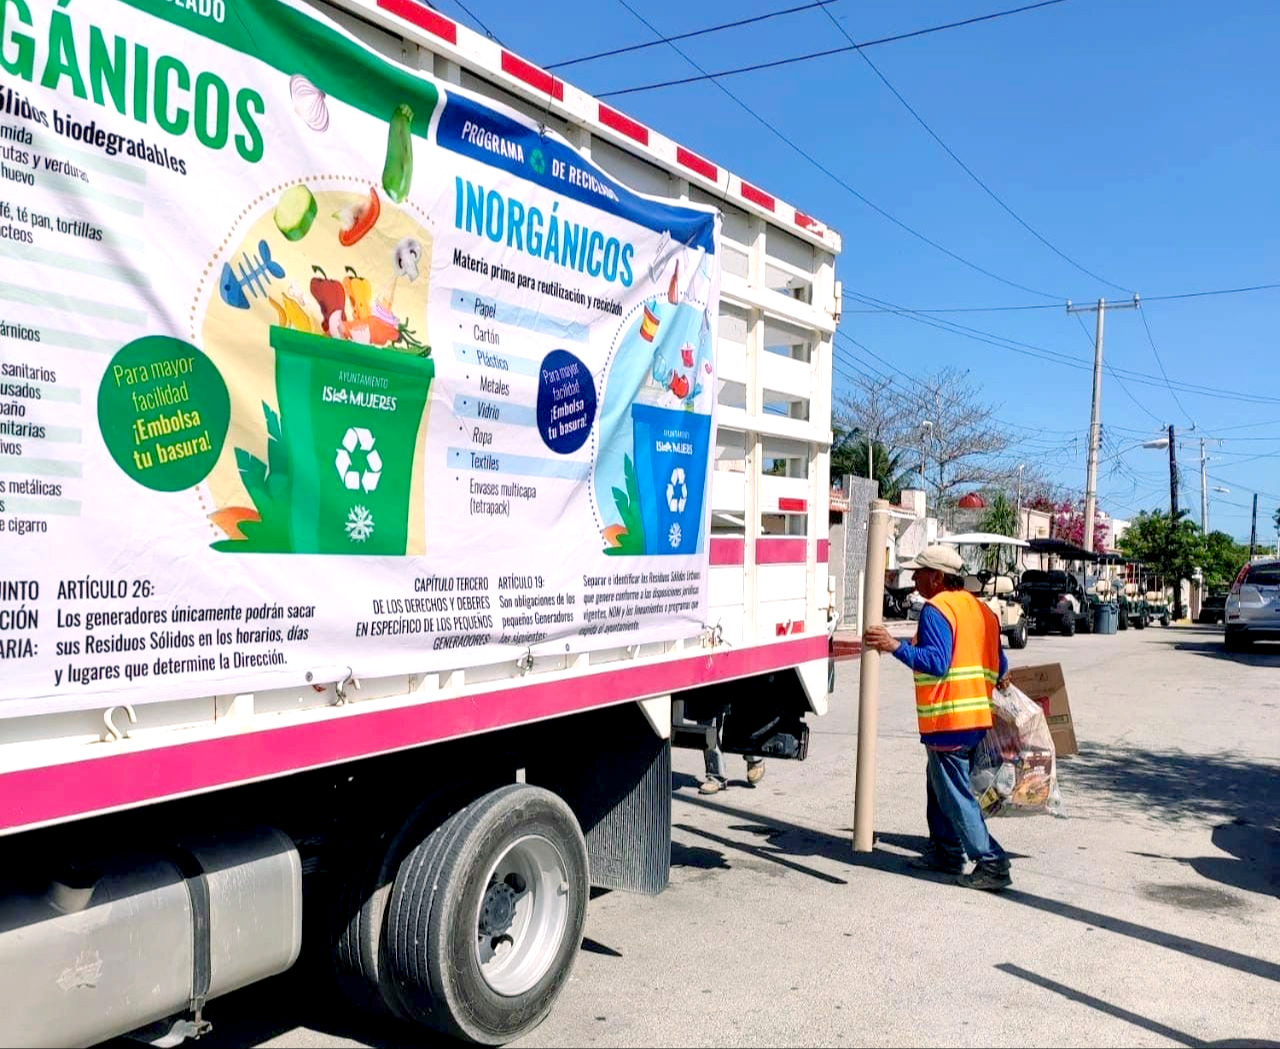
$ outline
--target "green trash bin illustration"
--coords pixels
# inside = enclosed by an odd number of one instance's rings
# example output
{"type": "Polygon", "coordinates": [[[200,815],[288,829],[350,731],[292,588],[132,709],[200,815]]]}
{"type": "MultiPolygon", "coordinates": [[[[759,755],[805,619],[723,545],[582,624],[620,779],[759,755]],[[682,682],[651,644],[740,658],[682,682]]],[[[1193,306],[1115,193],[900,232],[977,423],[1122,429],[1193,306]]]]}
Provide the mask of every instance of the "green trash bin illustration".
{"type": "Polygon", "coordinates": [[[430,359],[397,353],[273,326],[269,339],[274,350],[279,419],[267,407],[268,463],[237,448],[237,467],[262,520],[241,525],[245,540],[214,544],[223,551],[278,552],[361,555],[406,555],[409,539],[415,453],[435,367],[430,359]]]}

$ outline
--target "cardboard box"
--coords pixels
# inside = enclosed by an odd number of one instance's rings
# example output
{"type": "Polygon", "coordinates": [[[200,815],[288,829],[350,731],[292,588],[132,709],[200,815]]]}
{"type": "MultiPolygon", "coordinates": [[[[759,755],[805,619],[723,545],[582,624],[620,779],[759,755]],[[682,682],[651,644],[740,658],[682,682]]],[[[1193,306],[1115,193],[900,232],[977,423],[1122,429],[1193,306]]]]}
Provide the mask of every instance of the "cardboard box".
{"type": "Polygon", "coordinates": [[[1009,673],[1011,683],[1040,704],[1045,713],[1058,757],[1074,755],[1079,753],[1063,672],[1060,664],[1047,664],[1036,666],[1012,668],[1009,673]]]}

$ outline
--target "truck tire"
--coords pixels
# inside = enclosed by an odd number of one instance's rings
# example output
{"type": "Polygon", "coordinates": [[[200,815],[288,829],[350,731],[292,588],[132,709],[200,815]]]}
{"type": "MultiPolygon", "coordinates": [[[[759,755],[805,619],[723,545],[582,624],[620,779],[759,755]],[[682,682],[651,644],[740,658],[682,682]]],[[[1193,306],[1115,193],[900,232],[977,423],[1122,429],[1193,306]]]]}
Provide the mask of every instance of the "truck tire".
{"type": "Polygon", "coordinates": [[[406,1018],[455,1037],[482,1044],[497,1045],[520,1037],[543,1021],[568,978],[580,946],[589,890],[588,854],[581,829],[568,805],[549,790],[513,783],[484,796],[449,818],[407,856],[396,878],[388,908],[384,956],[400,1011],[406,1018]]]}
{"type": "Polygon", "coordinates": [[[402,808],[374,837],[355,838],[346,845],[351,860],[334,894],[331,914],[333,971],[340,991],[353,1005],[365,1012],[404,1017],[386,969],[384,940],[387,911],[396,875],[407,854],[449,814],[462,808],[483,788],[473,785],[469,794],[465,787],[434,794],[406,813],[402,808]]]}
{"type": "Polygon", "coordinates": [[[335,979],[343,995],[355,1006],[365,1012],[385,1014],[391,1010],[380,989],[379,967],[381,931],[389,890],[384,858],[388,853],[387,841],[389,834],[361,844],[355,855],[367,857],[364,863],[356,862],[343,876],[334,897],[333,924],[333,959],[335,979]]]}
{"type": "Polygon", "coordinates": [[[1026,619],[1024,617],[1019,619],[1017,624],[1008,636],[1009,648],[1017,650],[1026,648],[1028,637],[1028,631],[1026,619]]]}
{"type": "Polygon", "coordinates": [[[1075,634],[1077,625],[1075,613],[1070,611],[1063,614],[1061,624],[1061,631],[1064,637],[1070,637],[1075,634]]]}

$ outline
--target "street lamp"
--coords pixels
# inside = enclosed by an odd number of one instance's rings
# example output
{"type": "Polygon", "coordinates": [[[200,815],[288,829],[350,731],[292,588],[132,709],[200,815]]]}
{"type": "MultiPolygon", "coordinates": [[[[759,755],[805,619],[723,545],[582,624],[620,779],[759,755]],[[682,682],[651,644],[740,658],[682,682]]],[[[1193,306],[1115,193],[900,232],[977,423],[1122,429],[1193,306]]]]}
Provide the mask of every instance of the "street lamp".
{"type": "MultiPolygon", "coordinates": [[[[1203,530],[1206,535],[1208,534],[1208,524],[1209,502],[1206,494],[1205,505],[1205,521],[1203,530]]],[[[1231,489],[1221,486],[1214,486],[1208,491],[1225,494],[1229,494],[1231,489]]]]}

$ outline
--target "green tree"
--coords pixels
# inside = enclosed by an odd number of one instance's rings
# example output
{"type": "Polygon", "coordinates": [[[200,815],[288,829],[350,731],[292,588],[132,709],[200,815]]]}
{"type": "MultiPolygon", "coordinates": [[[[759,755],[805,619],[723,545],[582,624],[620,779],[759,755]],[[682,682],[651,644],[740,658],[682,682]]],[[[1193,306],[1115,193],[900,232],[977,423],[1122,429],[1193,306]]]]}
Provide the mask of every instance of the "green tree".
{"type": "MultiPolygon", "coordinates": [[[[913,482],[917,473],[908,463],[906,453],[889,449],[879,441],[872,440],[869,445],[872,456],[872,478],[878,482],[880,497],[896,504],[900,499],[902,490],[913,482]]],[[[830,472],[835,477],[851,474],[863,478],[867,477],[868,440],[860,430],[837,431],[837,439],[832,448],[830,472]]]]}
{"type": "Polygon", "coordinates": [[[1248,560],[1248,545],[1237,542],[1232,536],[1220,531],[1213,531],[1204,537],[1204,560],[1201,566],[1203,571],[1206,585],[1211,590],[1222,590],[1228,588],[1241,568],[1248,560]]]}
{"type": "Polygon", "coordinates": [[[1187,518],[1186,511],[1180,511],[1175,519],[1162,510],[1140,512],[1120,540],[1120,549],[1128,556],[1143,562],[1152,572],[1164,576],[1167,582],[1190,578],[1196,567],[1204,564],[1206,559],[1205,539],[1198,525],[1187,518]]]}
{"type": "Polygon", "coordinates": [[[997,491],[990,499],[987,510],[980,519],[978,525],[979,530],[1019,539],[1019,523],[1017,509],[1009,500],[1005,493],[997,491]]]}

